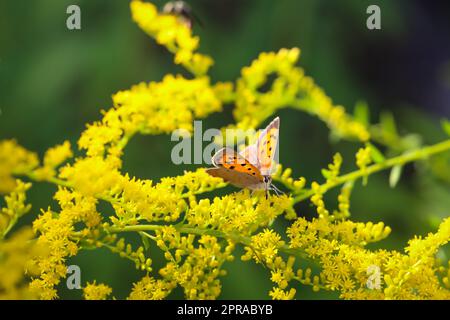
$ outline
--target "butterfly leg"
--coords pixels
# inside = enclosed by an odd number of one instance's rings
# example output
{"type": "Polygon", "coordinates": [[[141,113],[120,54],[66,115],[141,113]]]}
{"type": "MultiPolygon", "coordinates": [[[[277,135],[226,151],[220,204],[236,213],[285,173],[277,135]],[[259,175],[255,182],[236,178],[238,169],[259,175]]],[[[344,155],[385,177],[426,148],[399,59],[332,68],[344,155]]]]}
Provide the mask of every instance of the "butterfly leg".
{"type": "Polygon", "coordinates": [[[273,190],[276,194],[278,196],[284,194],[284,192],[279,189],[274,185],[273,184],[270,186],[270,190],[273,190]]]}
{"type": "Polygon", "coordinates": [[[280,194],[278,190],[272,187],[271,186],[271,190],[273,190],[278,197],[280,194]]]}

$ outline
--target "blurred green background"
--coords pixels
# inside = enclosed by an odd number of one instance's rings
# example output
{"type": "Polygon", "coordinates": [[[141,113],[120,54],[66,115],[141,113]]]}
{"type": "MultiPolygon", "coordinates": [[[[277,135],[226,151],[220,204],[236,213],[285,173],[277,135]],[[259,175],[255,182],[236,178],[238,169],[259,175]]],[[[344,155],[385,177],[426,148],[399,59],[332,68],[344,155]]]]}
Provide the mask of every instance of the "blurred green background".
{"type": "MultiPolygon", "coordinates": [[[[211,55],[216,61],[210,73],[213,81],[235,80],[239,76],[241,67],[247,65],[262,51],[275,51],[283,47],[299,47],[302,51],[299,65],[323,88],[336,104],[343,104],[350,113],[358,100],[366,100],[371,110],[372,122],[377,122],[380,111],[389,109],[396,118],[400,133],[419,133],[426,145],[446,138],[439,125],[439,120],[450,115],[450,7],[448,1],[282,0],[188,0],[204,27],[195,26],[194,30],[201,38],[201,52],[211,55]],[[382,30],[371,31],[366,28],[366,9],[371,3],[381,6],[382,30]]],[[[131,20],[128,0],[0,0],[0,139],[16,138],[20,144],[43,155],[46,149],[68,139],[74,146],[85,125],[101,118],[100,110],[111,108],[111,94],[143,81],[158,81],[167,73],[179,73],[189,76],[182,68],[173,64],[171,55],[141,31],[131,20]],[[82,30],[69,31],[66,27],[66,9],[72,3],[81,7],[82,30]]],[[[440,220],[450,214],[450,190],[444,175],[434,176],[429,166],[411,164],[406,167],[404,176],[394,191],[388,187],[388,171],[370,177],[368,186],[363,187],[358,183],[352,196],[352,218],[357,221],[383,221],[394,230],[389,238],[371,247],[402,249],[413,235],[434,231],[440,220]]],[[[343,141],[330,143],[328,130],[320,121],[303,113],[287,109],[278,112],[282,120],[280,151],[281,163],[294,169],[294,175],[321,181],[320,170],[330,162],[334,153],[338,151],[344,155],[344,171],[353,170],[357,144],[343,141]]],[[[174,144],[168,136],[137,136],[127,146],[124,159],[124,170],[137,177],[157,180],[161,177],[180,174],[197,166],[175,166],[170,159],[170,151],[174,144]]],[[[112,286],[114,296],[120,299],[127,296],[133,283],[142,276],[128,260],[122,259],[103,248],[97,251],[83,251],[68,263],[81,266],[83,284],[94,279],[112,286]]],[[[223,280],[223,299],[267,299],[271,286],[268,271],[260,266],[236,260],[224,266],[230,272],[223,280]]],[[[57,207],[51,198],[56,187],[43,183],[36,183],[30,193],[33,210],[21,223],[30,223],[42,208],[57,207]]],[[[224,113],[214,114],[204,122],[203,129],[230,124],[232,106],[227,106],[224,113]]],[[[307,286],[297,289],[297,299],[336,299],[336,294],[325,292],[313,293],[307,286]]],[[[66,290],[64,280],[60,287],[61,297],[71,299],[82,298],[79,290],[66,290]]],[[[298,206],[298,215],[309,217],[314,216],[314,209],[305,202],[298,206]]],[[[182,298],[182,291],[178,288],[172,298],[182,298]]],[[[331,192],[329,199],[332,205],[336,193],[331,192]]],[[[152,1],[161,8],[165,1],[152,1]]],[[[112,209],[105,205],[103,209],[109,215],[112,209]]],[[[162,264],[161,256],[155,263],[155,267],[162,264]]],[[[235,190],[231,186],[219,194],[235,190]]],[[[139,243],[138,237],[129,240],[139,243]]]]}

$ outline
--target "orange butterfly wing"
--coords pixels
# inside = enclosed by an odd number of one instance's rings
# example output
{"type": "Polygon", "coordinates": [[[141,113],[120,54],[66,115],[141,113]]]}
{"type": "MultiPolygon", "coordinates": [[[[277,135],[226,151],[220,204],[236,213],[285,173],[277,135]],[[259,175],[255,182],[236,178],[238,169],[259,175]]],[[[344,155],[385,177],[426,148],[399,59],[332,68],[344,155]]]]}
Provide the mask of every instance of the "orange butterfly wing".
{"type": "Polygon", "coordinates": [[[239,153],[242,156],[257,168],[259,169],[259,165],[257,153],[257,147],[256,143],[248,146],[239,153]]]}
{"type": "Polygon", "coordinates": [[[245,174],[255,177],[257,180],[262,181],[263,179],[260,170],[241,155],[236,152],[232,149],[228,148],[223,148],[214,155],[212,159],[214,166],[218,167],[222,167],[226,169],[245,174]]]}
{"type": "Polygon", "coordinates": [[[252,190],[260,189],[259,188],[261,185],[261,180],[255,176],[233,170],[227,169],[224,167],[215,167],[211,168],[207,168],[206,171],[208,174],[214,177],[220,177],[225,181],[234,185],[240,188],[248,188],[252,190]]]}
{"type": "Polygon", "coordinates": [[[262,175],[271,175],[273,165],[273,161],[276,150],[278,145],[279,131],[280,121],[278,116],[271,122],[261,134],[258,140],[257,145],[258,158],[259,168],[262,175]]]}

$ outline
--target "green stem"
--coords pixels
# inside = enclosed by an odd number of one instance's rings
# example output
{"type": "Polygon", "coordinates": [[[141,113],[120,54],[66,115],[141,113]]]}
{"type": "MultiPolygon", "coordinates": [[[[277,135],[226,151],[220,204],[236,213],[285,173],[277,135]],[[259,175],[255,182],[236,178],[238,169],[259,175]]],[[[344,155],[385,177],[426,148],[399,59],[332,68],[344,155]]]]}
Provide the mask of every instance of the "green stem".
{"type": "MultiPolygon", "coordinates": [[[[416,150],[410,151],[402,155],[387,160],[381,163],[375,164],[368,167],[364,170],[359,170],[343,175],[330,182],[321,185],[321,190],[325,192],[330,189],[346,183],[350,181],[354,181],[358,179],[386,169],[388,169],[397,165],[401,165],[418,160],[425,159],[435,154],[450,150],[450,139],[431,146],[426,147],[416,150]]],[[[309,198],[314,195],[314,190],[305,190],[305,192],[294,198],[294,204],[309,198]]]]}
{"type": "Polygon", "coordinates": [[[18,216],[14,216],[9,222],[7,227],[0,236],[0,240],[3,240],[6,236],[11,230],[17,222],[19,217],[18,216]]]}
{"type": "Polygon", "coordinates": [[[121,150],[123,150],[126,146],[131,138],[134,134],[135,133],[128,135],[124,135],[121,139],[117,144],[116,146],[121,150]]]}

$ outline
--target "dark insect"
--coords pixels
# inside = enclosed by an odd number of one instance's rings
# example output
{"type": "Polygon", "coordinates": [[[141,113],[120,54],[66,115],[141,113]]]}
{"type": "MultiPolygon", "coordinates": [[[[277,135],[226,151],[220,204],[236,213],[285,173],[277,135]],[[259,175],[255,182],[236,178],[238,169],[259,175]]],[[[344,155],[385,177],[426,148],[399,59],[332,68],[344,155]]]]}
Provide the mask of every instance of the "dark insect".
{"type": "Polygon", "coordinates": [[[189,4],[184,1],[170,1],[163,6],[162,12],[167,14],[171,14],[179,17],[180,21],[186,25],[191,29],[193,27],[194,21],[201,26],[203,25],[198,18],[193,12],[189,4]]]}

